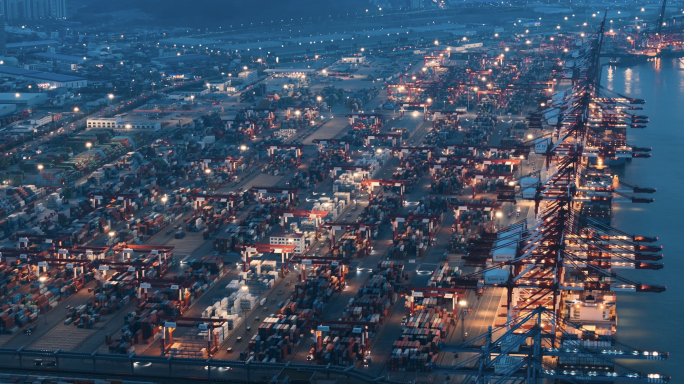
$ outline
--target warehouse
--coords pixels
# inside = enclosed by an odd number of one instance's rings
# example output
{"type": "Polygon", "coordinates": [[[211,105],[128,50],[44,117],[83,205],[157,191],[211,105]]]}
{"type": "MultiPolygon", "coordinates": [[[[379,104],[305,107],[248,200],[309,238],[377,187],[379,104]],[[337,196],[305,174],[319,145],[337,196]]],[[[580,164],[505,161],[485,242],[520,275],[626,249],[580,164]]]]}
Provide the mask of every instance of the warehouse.
{"type": "Polygon", "coordinates": [[[210,59],[210,56],[205,54],[187,54],[185,55],[180,55],[160,57],[155,58],[151,59],[151,62],[156,65],[167,65],[176,63],[180,63],[200,61],[205,61],[210,59]]]}
{"type": "Polygon", "coordinates": [[[4,66],[0,66],[0,76],[18,79],[21,79],[32,82],[42,88],[47,89],[51,89],[63,87],[68,88],[79,88],[87,86],[87,80],[83,78],[74,76],[43,72],[14,67],[4,66]]]}
{"type": "Polygon", "coordinates": [[[39,72],[36,74],[25,75],[24,78],[29,81],[34,81],[36,85],[44,89],[67,88],[71,89],[74,88],[81,88],[87,86],[87,80],[83,78],[74,76],[50,73],[39,72]]]}
{"type": "Polygon", "coordinates": [[[87,130],[96,129],[111,129],[118,132],[129,132],[136,131],[155,132],[161,130],[161,123],[157,122],[143,121],[125,121],[120,117],[113,118],[89,118],[87,121],[87,130]]]}
{"type": "Polygon", "coordinates": [[[71,64],[82,64],[86,62],[86,57],[61,54],[44,52],[42,53],[38,53],[34,55],[39,58],[48,60],[49,61],[63,62],[71,64]]]}
{"type": "Polygon", "coordinates": [[[47,99],[47,94],[43,93],[0,93],[0,104],[14,104],[19,109],[31,106],[35,106],[43,104],[47,99]]]}

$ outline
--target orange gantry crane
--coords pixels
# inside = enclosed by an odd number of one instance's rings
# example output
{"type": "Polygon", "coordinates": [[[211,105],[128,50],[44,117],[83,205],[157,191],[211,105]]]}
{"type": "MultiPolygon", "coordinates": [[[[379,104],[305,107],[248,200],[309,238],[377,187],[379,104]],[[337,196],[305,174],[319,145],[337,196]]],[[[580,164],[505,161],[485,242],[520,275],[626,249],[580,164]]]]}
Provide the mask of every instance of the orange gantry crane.
{"type": "Polygon", "coordinates": [[[320,227],[322,223],[321,220],[327,216],[330,213],[326,211],[317,211],[313,210],[309,211],[297,210],[281,210],[276,213],[281,216],[281,226],[284,231],[287,226],[287,219],[292,217],[301,218],[308,218],[315,221],[315,226],[316,238],[318,238],[319,232],[320,227]]]}
{"type": "Polygon", "coordinates": [[[373,199],[373,191],[374,187],[381,186],[399,187],[402,203],[404,202],[405,192],[406,186],[412,184],[412,182],[407,180],[392,180],[370,179],[364,179],[361,183],[362,187],[368,187],[369,201],[373,199]]]}
{"type": "Polygon", "coordinates": [[[288,254],[294,253],[298,245],[282,245],[260,244],[252,244],[250,245],[242,245],[241,253],[243,257],[243,271],[247,271],[249,267],[251,258],[257,253],[263,252],[274,253],[281,253],[281,269],[284,276],[288,270],[287,266],[288,254]]]}
{"type": "Polygon", "coordinates": [[[263,199],[263,195],[268,193],[271,194],[279,194],[288,195],[289,201],[291,204],[296,197],[299,191],[299,188],[286,187],[270,186],[253,186],[250,190],[250,192],[255,193],[257,196],[259,202],[263,199]]]}
{"type": "Polygon", "coordinates": [[[398,229],[399,223],[404,223],[408,224],[416,222],[420,222],[428,224],[429,235],[429,239],[431,243],[434,236],[434,230],[441,220],[441,215],[406,215],[392,214],[388,216],[392,222],[393,237],[396,238],[398,234],[398,229]]]}

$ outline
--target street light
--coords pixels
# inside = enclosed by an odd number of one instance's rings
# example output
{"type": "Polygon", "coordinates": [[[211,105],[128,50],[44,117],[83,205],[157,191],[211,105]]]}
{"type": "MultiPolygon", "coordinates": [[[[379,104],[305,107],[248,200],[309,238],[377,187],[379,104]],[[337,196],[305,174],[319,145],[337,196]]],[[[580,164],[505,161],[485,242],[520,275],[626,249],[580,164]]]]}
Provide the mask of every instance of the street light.
{"type": "Polygon", "coordinates": [[[212,172],[210,168],[206,168],[204,172],[207,174],[210,174],[212,172]]]}
{"type": "Polygon", "coordinates": [[[432,99],[430,98],[429,97],[426,101],[428,102],[426,103],[432,103],[432,99]]]}
{"type": "Polygon", "coordinates": [[[461,313],[462,342],[463,341],[464,343],[466,339],[465,332],[465,327],[464,325],[465,321],[465,317],[467,313],[467,301],[463,300],[459,301],[459,303],[462,308],[461,313]]]}
{"type": "Polygon", "coordinates": [[[88,149],[90,149],[92,147],[92,143],[88,142],[85,144],[88,149]]]}
{"type": "Polygon", "coordinates": [[[240,148],[241,151],[245,151],[247,150],[247,146],[245,145],[241,145],[240,148]]]}
{"type": "Polygon", "coordinates": [[[533,137],[533,135],[532,134],[528,134],[527,137],[527,139],[532,139],[533,137]]]}
{"type": "Polygon", "coordinates": [[[497,211],[495,214],[496,219],[497,217],[497,221],[496,224],[498,230],[499,224],[499,220],[503,215],[504,214],[500,211],[497,211]]]}
{"type": "Polygon", "coordinates": [[[22,97],[21,96],[21,94],[19,93],[15,93],[15,97],[18,98],[22,97]]]}
{"type": "Polygon", "coordinates": [[[376,153],[381,154],[383,152],[381,148],[380,150],[379,147],[376,151],[376,153]]]}
{"type": "Polygon", "coordinates": [[[44,167],[42,164],[39,164],[37,167],[39,171],[42,171],[44,167]]]}
{"type": "Polygon", "coordinates": [[[322,101],[322,97],[321,96],[317,96],[317,101],[320,103],[322,101]]]}
{"type": "Polygon", "coordinates": [[[77,107],[74,107],[73,111],[75,112],[79,112],[81,110],[77,107]]]}

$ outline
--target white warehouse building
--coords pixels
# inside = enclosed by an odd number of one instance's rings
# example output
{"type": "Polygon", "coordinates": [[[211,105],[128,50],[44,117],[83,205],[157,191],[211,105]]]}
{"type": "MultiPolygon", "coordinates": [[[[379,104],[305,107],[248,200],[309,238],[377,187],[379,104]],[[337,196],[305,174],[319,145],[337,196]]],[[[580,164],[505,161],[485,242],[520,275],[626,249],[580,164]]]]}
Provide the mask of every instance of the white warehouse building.
{"type": "Polygon", "coordinates": [[[89,118],[87,121],[87,129],[111,129],[117,132],[146,131],[144,132],[155,132],[161,130],[161,123],[148,121],[125,121],[120,117],[113,118],[89,118]]]}

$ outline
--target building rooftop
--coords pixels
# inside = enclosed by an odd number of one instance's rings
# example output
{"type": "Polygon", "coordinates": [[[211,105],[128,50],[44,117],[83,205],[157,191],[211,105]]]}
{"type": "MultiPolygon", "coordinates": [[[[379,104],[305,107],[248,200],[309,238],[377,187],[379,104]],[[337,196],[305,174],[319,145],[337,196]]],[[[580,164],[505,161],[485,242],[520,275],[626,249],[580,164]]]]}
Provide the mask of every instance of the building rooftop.
{"type": "Polygon", "coordinates": [[[9,49],[15,48],[32,47],[42,46],[49,45],[57,45],[61,44],[57,41],[53,40],[41,40],[39,41],[28,41],[24,42],[10,43],[6,44],[6,48],[9,49]]]}
{"type": "Polygon", "coordinates": [[[187,54],[185,55],[168,56],[153,58],[152,61],[167,63],[182,62],[195,61],[206,60],[210,58],[210,56],[203,54],[187,54]]]}
{"type": "Polygon", "coordinates": [[[253,50],[253,49],[257,50],[260,48],[264,49],[271,48],[279,47],[283,46],[284,42],[282,41],[261,41],[263,42],[246,43],[225,45],[220,47],[215,48],[226,50],[231,52],[238,51],[253,50]]]}
{"type": "Polygon", "coordinates": [[[203,46],[214,46],[218,44],[222,44],[223,42],[217,40],[201,39],[186,37],[180,37],[176,38],[165,39],[160,41],[160,45],[170,45],[183,46],[181,45],[190,46],[199,46],[200,44],[203,46]]]}
{"type": "Polygon", "coordinates": [[[38,71],[25,69],[23,68],[4,66],[0,66],[0,74],[5,74],[9,75],[20,76],[32,74],[36,74],[41,73],[38,71]]]}
{"type": "Polygon", "coordinates": [[[29,78],[42,80],[62,82],[73,81],[78,81],[85,80],[85,78],[67,75],[51,73],[37,72],[37,73],[25,75],[26,78],[29,78]]]}
{"type": "Polygon", "coordinates": [[[300,238],[304,237],[304,234],[300,233],[286,233],[279,232],[271,234],[271,237],[275,237],[294,238],[300,238]]]}
{"type": "Polygon", "coordinates": [[[0,93],[0,100],[27,100],[34,99],[34,98],[42,96],[42,94],[38,93],[0,93]]]}
{"type": "Polygon", "coordinates": [[[73,63],[81,63],[85,61],[85,57],[81,56],[76,56],[68,55],[53,53],[38,53],[33,56],[36,56],[42,58],[55,60],[73,63]]]}
{"type": "Polygon", "coordinates": [[[301,43],[303,44],[307,44],[315,42],[318,43],[324,43],[337,41],[341,41],[345,39],[351,39],[353,36],[349,34],[329,34],[327,35],[322,35],[305,37],[301,37],[288,39],[284,39],[284,41],[288,41],[295,44],[301,43]]]}

